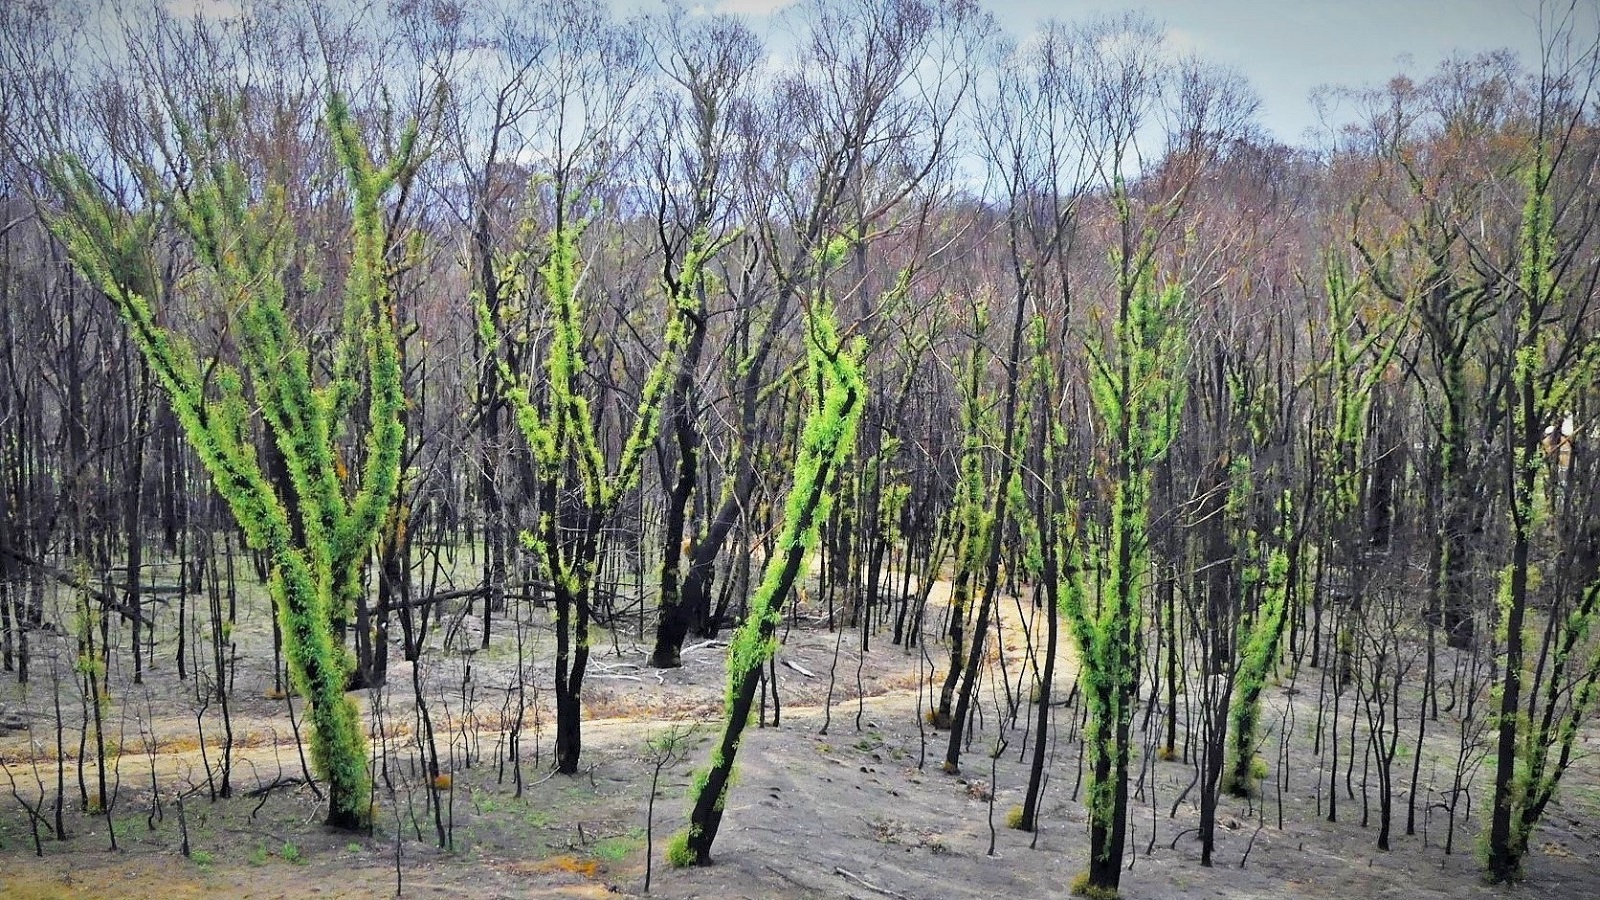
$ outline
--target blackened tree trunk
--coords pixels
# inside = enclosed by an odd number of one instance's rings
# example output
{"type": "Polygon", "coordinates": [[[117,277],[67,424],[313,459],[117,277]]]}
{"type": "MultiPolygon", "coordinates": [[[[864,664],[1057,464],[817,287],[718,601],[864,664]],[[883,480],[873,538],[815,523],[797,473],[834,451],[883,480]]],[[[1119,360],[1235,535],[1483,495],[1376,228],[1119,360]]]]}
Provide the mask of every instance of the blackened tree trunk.
{"type": "Polygon", "coordinates": [[[821,523],[826,519],[836,472],[852,450],[866,390],[855,354],[841,347],[830,312],[816,308],[808,332],[812,379],[822,385],[821,396],[806,420],[778,544],[780,551],[770,556],[748,616],[730,645],[728,654],[729,686],[723,736],[713,751],[704,779],[697,779],[688,828],[674,836],[668,850],[668,859],[676,865],[705,865],[711,863],[711,850],[721,823],[737,751],[751,712],[764,665],[775,651],[775,632],[781,620],[782,605],[816,542],[821,523]]]}

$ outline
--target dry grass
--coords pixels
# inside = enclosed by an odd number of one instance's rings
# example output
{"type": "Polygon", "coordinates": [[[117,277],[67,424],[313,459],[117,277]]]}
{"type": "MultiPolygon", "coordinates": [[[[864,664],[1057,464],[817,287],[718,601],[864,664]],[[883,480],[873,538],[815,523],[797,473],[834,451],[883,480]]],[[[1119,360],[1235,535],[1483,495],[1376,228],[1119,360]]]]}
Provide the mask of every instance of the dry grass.
{"type": "Polygon", "coordinates": [[[566,873],[590,880],[600,877],[604,870],[602,864],[597,860],[572,854],[562,854],[542,860],[534,861],[511,862],[499,868],[513,875],[546,875],[554,873],[566,873]]]}

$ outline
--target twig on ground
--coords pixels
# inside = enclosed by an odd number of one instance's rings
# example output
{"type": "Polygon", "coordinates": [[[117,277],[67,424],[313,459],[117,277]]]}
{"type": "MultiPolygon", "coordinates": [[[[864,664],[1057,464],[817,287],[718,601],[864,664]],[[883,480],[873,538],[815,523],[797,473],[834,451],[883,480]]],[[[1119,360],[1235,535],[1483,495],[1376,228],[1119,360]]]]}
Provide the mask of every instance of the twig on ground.
{"type": "Polygon", "coordinates": [[[1253,832],[1245,850],[1239,862],[1239,869],[1245,868],[1246,863],[1257,837],[1264,828],[1264,824],[1258,824],[1257,829],[1253,832]]]}
{"type": "Polygon", "coordinates": [[[902,900],[911,900],[906,895],[875,885],[861,877],[840,867],[835,867],[834,874],[845,878],[873,892],[902,900]]]}
{"type": "Polygon", "coordinates": [[[783,660],[782,665],[791,669],[808,678],[815,678],[816,676],[810,671],[795,663],[788,660],[783,660]]]}
{"type": "Polygon", "coordinates": [[[300,785],[305,784],[304,778],[296,776],[284,776],[270,783],[261,786],[247,792],[244,796],[251,798],[264,796],[281,787],[300,785]]]}

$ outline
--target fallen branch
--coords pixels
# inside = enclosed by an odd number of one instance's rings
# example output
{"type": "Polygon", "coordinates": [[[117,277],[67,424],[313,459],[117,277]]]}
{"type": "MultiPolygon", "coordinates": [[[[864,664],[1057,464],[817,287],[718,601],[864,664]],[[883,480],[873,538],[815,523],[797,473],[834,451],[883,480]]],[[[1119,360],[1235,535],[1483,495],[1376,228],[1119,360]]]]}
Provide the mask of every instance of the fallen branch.
{"type": "Polygon", "coordinates": [[[1245,850],[1238,864],[1240,869],[1244,869],[1249,856],[1253,848],[1256,839],[1264,828],[1264,824],[1258,824],[1257,828],[1252,834],[1245,850]]]}
{"type": "Polygon", "coordinates": [[[305,780],[297,776],[286,776],[246,792],[245,797],[251,798],[264,796],[281,787],[305,785],[305,780]]]}
{"type": "Polygon", "coordinates": [[[863,878],[840,867],[835,867],[834,874],[845,878],[873,892],[900,900],[911,900],[906,895],[875,885],[863,878]]]}
{"type": "Polygon", "coordinates": [[[22,564],[34,568],[56,581],[91,598],[107,610],[117,612],[126,620],[136,622],[143,626],[154,627],[151,621],[143,616],[140,610],[129,604],[121,603],[111,596],[89,584],[87,580],[53,567],[22,552],[0,544],[0,553],[22,564]]]}
{"type": "Polygon", "coordinates": [[[475,599],[487,594],[487,588],[477,587],[439,592],[420,597],[410,598],[398,601],[391,600],[377,605],[373,610],[374,614],[428,606],[444,602],[461,599],[475,599]]]}
{"type": "MultiPolygon", "coordinates": [[[[556,775],[561,774],[559,770],[553,769],[545,775],[545,776],[530,784],[529,787],[541,785],[553,779],[556,775]]],[[[591,782],[591,786],[597,788],[595,783],[594,774],[599,764],[595,763],[590,765],[584,774],[588,775],[591,782]]]]}
{"type": "Polygon", "coordinates": [[[808,678],[815,678],[816,676],[811,672],[797,664],[786,659],[781,662],[785,667],[789,668],[808,678]]]}

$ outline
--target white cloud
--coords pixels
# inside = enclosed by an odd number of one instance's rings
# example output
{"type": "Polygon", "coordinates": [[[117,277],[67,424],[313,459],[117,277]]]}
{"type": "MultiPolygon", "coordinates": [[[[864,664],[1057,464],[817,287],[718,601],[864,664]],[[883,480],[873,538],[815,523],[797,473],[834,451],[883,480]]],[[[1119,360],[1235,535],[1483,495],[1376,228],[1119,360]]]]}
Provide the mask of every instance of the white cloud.
{"type": "Polygon", "coordinates": [[[716,7],[717,11],[721,13],[746,14],[750,15],[763,16],[771,15],[791,4],[794,0],[721,0],[716,7]]]}

